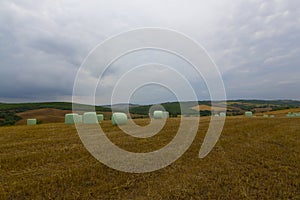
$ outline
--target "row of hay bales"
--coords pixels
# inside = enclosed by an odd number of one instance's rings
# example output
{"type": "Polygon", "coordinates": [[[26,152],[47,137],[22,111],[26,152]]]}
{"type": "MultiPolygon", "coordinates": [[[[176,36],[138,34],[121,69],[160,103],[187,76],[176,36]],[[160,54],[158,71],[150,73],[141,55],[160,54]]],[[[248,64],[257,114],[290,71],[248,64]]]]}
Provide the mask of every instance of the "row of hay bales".
{"type": "Polygon", "coordinates": [[[270,118],[268,117],[273,118],[276,116],[274,115],[272,115],[264,114],[263,117],[266,118],[270,118]]]}
{"type": "MultiPolygon", "coordinates": [[[[65,124],[81,124],[79,123],[88,124],[96,124],[104,120],[104,115],[102,114],[98,114],[95,112],[86,112],[82,115],[80,115],[76,113],[65,114],[65,124]]],[[[125,125],[127,122],[128,118],[126,114],[124,113],[118,112],[114,112],[111,119],[113,125],[125,125]]],[[[164,119],[169,118],[169,112],[165,111],[157,110],[153,112],[153,118],[156,119],[164,119]]],[[[300,117],[300,112],[296,113],[289,112],[286,116],[287,117],[291,118],[296,117],[300,117]]],[[[36,125],[38,120],[34,119],[27,119],[27,125],[36,125]]],[[[220,112],[222,113],[216,114],[213,116],[220,117],[226,117],[226,113],[224,112],[220,112]]],[[[254,116],[252,112],[250,111],[246,111],[245,114],[246,117],[252,117],[254,116]]],[[[266,118],[271,117],[269,118],[273,118],[276,116],[272,115],[264,114],[263,117],[266,118]]]]}
{"type": "MultiPolygon", "coordinates": [[[[254,115],[253,114],[251,111],[246,111],[245,114],[246,117],[257,117],[254,115]]],[[[274,115],[272,115],[264,114],[263,117],[266,118],[270,118],[268,117],[273,118],[276,116],[274,115]]]]}
{"type": "MultiPolygon", "coordinates": [[[[65,124],[97,124],[105,119],[103,114],[98,114],[95,112],[86,112],[82,115],[80,115],[76,113],[73,113],[65,114],[65,124]]],[[[123,125],[127,124],[127,120],[128,120],[127,114],[119,112],[114,112],[111,117],[112,125],[123,125]]],[[[163,111],[154,111],[153,116],[154,119],[164,119],[169,118],[169,112],[163,111]]],[[[27,125],[36,125],[37,121],[36,119],[27,119],[27,125]]]]}
{"type": "Polygon", "coordinates": [[[291,118],[300,117],[300,112],[296,113],[290,112],[286,115],[286,117],[291,118]]]}
{"type": "MultiPolygon", "coordinates": [[[[286,117],[291,118],[300,117],[300,112],[296,113],[290,112],[286,115],[286,117]]],[[[245,116],[248,117],[255,117],[251,111],[247,111],[246,113],[245,111],[245,116]]],[[[263,117],[266,118],[275,118],[275,115],[264,114],[263,117]]]]}
{"type": "Polygon", "coordinates": [[[264,114],[263,117],[266,118],[270,118],[268,117],[273,118],[276,116],[274,115],[272,115],[264,114]]]}
{"type": "Polygon", "coordinates": [[[65,124],[82,124],[80,123],[87,124],[96,124],[104,120],[104,115],[102,114],[98,114],[95,112],[86,112],[82,115],[80,115],[76,113],[70,113],[65,115],[65,124]]]}
{"type": "MultiPolygon", "coordinates": [[[[96,124],[104,120],[104,118],[103,114],[96,114],[96,112],[87,112],[83,114],[83,116],[73,113],[65,115],[65,123],[68,124],[74,124],[78,123],[89,124],[96,124]]],[[[126,113],[118,112],[114,112],[111,117],[112,125],[123,125],[127,124],[127,122],[128,118],[126,113]]],[[[169,112],[163,111],[154,111],[153,114],[153,118],[156,119],[162,119],[169,118],[169,112]]]]}
{"type": "MultiPolygon", "coordinates": [[[[127,124],[127,119],[128,121],[127,115],[124,113],[119,112],[115,112],[115,114],[114,112],[111,119],[112,121],[112,125],[123,125],[127,124]]],[[[153,112],[153,118],[156,119],[164,119],[169,118],[169,112],[165,111],[158,111],[158,110],[153,112]]]]}
{"type": "MultiPolygon", "coordinates": [[[[65,124],[82,124],[80,123],[87,124],[97,124],[105,119],[103,114],[98,114],[95,112],[86,112],[82,115],[81,115],[74,113],[66,114],[65,117],[65,124]]],[[[127,115],[124,113],[118,112],[114,112],[111,118],[113,126],[114,125],[125,125],[127,122],[127,115]]]]}
{"type": "MultiPolygon", "coordinates": [[[[300,112],[296,113],[290,112],[286,115],[286,117],[291,118],[293,118],[300,117],[300,112]]],[[[251,111],[247,111],[246,113],[245,111],[245,116],[248,117],[253,117],[253,113],[251,111]]],[[[265,114],[262,116],[265,118],[275,118],[275,115],[271,115],[265,114]]]]}
{"type": "Polygon", "coordinates": [[[226,117],[226,112],[221,112],[218,114],[214,114],[215,117],[226,117]]]}

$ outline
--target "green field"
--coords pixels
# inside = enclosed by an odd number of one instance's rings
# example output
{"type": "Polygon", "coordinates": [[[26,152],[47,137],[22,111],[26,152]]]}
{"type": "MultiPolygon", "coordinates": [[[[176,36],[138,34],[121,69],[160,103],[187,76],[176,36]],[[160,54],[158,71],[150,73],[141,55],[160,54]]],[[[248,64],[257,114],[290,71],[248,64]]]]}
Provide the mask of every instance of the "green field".
{"type": "MultiPolygon", "coordinates": [[[[203,159],[198,159],[198,153],[209,123],[209,119],[205,118],[201,121],[198,133],[192,145],[184,155],[170,166],[154,172],[142,174],[133,174],[121,172],[111,169],[99,162],[89,154],[81,142],[74,126],[56,123],[33,126],[20,126],[0,127],[0,199],[300,199],[300,119],[275,118],[271,119],[258,118],[228,117],[222,134],[217,144],[211,153],[203,159]]],[[[110,139],[116,144],[124,149],[135,152],[151,151],[162,147],[171,141],[178,127],[179,119],[171,118],[160,134],[148,139],[138,139],[130,137],[122,132],[118,127],[113,127],[110,121],[105,121],[101,125],[110,139]]],[[[136,119],[137,124],[144,125],[148,123],[148,119],[136,119]]]]}

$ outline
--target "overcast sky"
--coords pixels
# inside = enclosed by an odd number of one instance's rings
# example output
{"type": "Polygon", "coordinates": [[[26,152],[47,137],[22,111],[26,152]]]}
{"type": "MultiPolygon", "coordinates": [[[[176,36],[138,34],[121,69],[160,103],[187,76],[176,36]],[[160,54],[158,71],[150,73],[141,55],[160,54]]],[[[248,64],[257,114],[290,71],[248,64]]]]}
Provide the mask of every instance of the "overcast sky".
{"type": "MultiPolygon", "coordinates": [[[[132,29],[146,27],[157,27],[173,29],[190,36],[204,47],[217,65],[223,78],[228,99],[300,99],[300,0],[241,0],[205,1],[193,0],[189,1],[165,0],[120,0],[98,1],[94,0],[80,1],[72,0],[68,1],[48,0],[43,1],[29,0],[24,1],[0,0],[0,102],[49,101],[71,101],[73,85],[77,71],[85,58],[94,47],[109,37],[132,29]]],[[[147,86],[135,94],[135,103],[147,103],[173,100],[175,96],[165,89],[164,95],[159,95],[161,91],[155,86],[151,87],[147,86]]],[[[207,95],[203,93],[203,80],[196,80],[191,80],[199,99],[208,99],[207,95]]],[[[123,71],[119,67],[129,60],[115,64],[107,74],[106,78],[117,78],[123,71]]],[[[142,59],[157,58],[154,52],[143,52],[136,56],[142,64],[142,59]]],[[[98,104],[107,104],[109,99],[108,93],[103,92],[98,94],[103,97],[98,104]]],[[[171,63],[179,65],[183,68],[188,68],[175,58],[171,63]]],[[[155,62],[162,61],[163,52],[155,62]]],[[[134,55],[130,55],[131,59],[135,59],[134,55]]]]}

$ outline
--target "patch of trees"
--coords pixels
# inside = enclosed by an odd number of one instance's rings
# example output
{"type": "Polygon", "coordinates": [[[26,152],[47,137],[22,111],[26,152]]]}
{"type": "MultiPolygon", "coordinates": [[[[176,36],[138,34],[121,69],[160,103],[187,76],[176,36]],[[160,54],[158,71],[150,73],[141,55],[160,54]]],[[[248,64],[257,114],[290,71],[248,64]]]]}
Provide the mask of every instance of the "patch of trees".
{"type": "Polygon", "coordinates": [[[0,126],[10,125],[14,125],[15,123],[21,119],[21,117],[17,116],[15,112],[7,111],[0,111],[0,126]]]}

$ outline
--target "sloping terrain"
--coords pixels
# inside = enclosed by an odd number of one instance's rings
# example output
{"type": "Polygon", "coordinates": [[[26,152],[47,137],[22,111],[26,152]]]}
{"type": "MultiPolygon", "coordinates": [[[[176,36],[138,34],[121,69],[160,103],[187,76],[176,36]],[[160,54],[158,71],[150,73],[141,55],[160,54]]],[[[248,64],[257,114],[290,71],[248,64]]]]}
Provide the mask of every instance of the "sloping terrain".
{"type": "MultiPolygon", "coordinates": [[[[203,159],[198,159],[198,153],[208,126],[208,118],[202,119],[195,140],[186,153],[170,166],[154,172],[141,174],[133,174],[121,172],[110,168],[99,162],[85,149],[78,136],[74,126],[58,123],[33,126],[22,126],[0,127],[0,155],[1,159],[0,172],[0,199],[300,199],[300,119],[276,118],[260,118],[228,117],[222,134],[217,144],[209,155],[203,159]]],[[[169,119],[162,132],[148,139],[136,139],[125,134],[117,127],[113,127],[110,121],[104,121],[101,125],[108,137],[118,146],[132,152],[146,152],[161,148],[172,140],[177,130],[180,118],[169,119]]],[[[140,125],[149,123],[147,119],[136,120],[140,125]]]]}
{"type": "MultiPolygon", "coordinates": [[[[17,114],[17,116],[21,117],[22,119],[15,124],[18,125],[25,125],[28,118],[35,118],[40,123],[62,123],[64,122],[65,114],[70,113],[72,113],[72,110],[64,110],[48,108],[44,108],[46,109],[41,109],[31,110],[23,112],[17,114]]],[[[110,119],[111,117],[111,112],[100,112],[98,113],[104,114],[105,119],[110,119]]],[[[83,114],[83,112],[76,112],[79,114],[83,114]]]]}
{"type": "MultiPolygon", "coordinates": [[[[69,112],[72,110],[72,103],[60,102],[46,102],[42,103],[30,103],[8,104],[0,103],[0,126],[17,124],[24,124],[24,120],[28,117],[36,118],[40,117],[40,122],[46,123],[51,122],[62,122],[62,113],[69,112]],[[52,110],[48,111],[51,116],[45,116],[43,109],[57,109],[65,112],[61,112],[52,110]],[[59,116],[54,115],[56,111],[59,116]],[[31,115],[30,113],[36,113],[35,115],[31,115]],[[28,111],[33,111],[27,113],[28,111]]],[[[227,103],[227,115],[243,115],[245,111],[249,110],[259,114],[266,112],[286,109],[291,108],[300,108],[300,101],[286,100],[275,100],[271,101],[259,100],[229,100],[227,103]]],[[[224,102],[214,102],[218,105],[212,108],[210,101],[200,101],[198,102],[168,102],[160,104],[170,113],[170,117],[177,117],[177,115],[181,115],[181,105],[185,111],[185,114],[191,116],[196,115],[207,116],[211,116],[211,109],[217,112],[220,111],[219,104],[221,108],[224,102]]],[[[156,105],[141,105],[131,104],[129,109],[131,118],[144,118],[148,117],[149,109],[153,106],[158,106],[156,105]]],[[[97,112],[104,114],[106,119],[110,119],[112,109],[108,106],[96,106],[95,108],[97,112]]],[[[78,104],[79,112],[93,109],[93,106],[89,105],[78,104]]],[[[112,106],[118,110],[116,111],[124,112],[124,110],[127,106],[123,104],[114,106],[112,106]]]]}
{"type": "MultiPolygon", "coordinates": [[[[61,112],[52,110],[50,113],[56,112],[60,115],[56,117],[55,115],[49,116],[50,117],[43,115],[45,114],[44,110],[40,110],[43,109],[56,109],[69,112],[72,110],[72,103],[64,102],[41,102],[37,103],[16,103],[12,104],[8,103],[0,103],[0,126],[10,125],[14,125],[15,124],[22,119],[19,115],[24,115],[23,121],[19,122],[18,124],[23,123],[24,125],[24,119],[25,121],[28,114],[28,117],[36,118],[40,117],[41,118],[39,122],[61,122],[61,112]],[[34,113],[36,112],[35,116],[31,115],[32,112],[34,113]],[[32,111],[27,113],[27,111],[32,111]],[[24,113],[25,114],[20,114],[20,113],[24,113]]],[[[80,110],[89,110],[95,108],[91,105],[77,104],[77,108],[80,110]]],[[[111,112],[111,109],[100,106],[96,106],[95,109],[99,112],[111,112]]]]}
{"type": "Polygon", "coordinates": [[[63,110],[48,108],[44,108],[46,109],[41,109],[31,110],[19,113],[17,115],[21,117],[22,119],[16,123],[17,125],[26,124],[26,120],[30,118],[35,118],[41,123],[56,123],[58,122],[63,123],[65,114],[69,113],[73,113],[72,112],[71,110],[63,110]]]}
{"type": "Polygon", "coordinates": [[[211,111],[212,110],[218,111],[222,111],[222,108],[220,107],[214,107],[207,105],[200,105],[192,107],[193,110],[202,111],[207,110],[211,111]]]}
{"type": "Polygon", "coordinates": [[[296,113],[300,112],[300,108],[294,108],[290,109],[287,109],[274,111],[266,112],[266,114],[269,114],[282,117],[286,117],[286,114],[290,112],[292,112],[296,113]]]}

